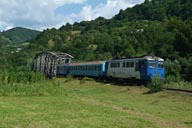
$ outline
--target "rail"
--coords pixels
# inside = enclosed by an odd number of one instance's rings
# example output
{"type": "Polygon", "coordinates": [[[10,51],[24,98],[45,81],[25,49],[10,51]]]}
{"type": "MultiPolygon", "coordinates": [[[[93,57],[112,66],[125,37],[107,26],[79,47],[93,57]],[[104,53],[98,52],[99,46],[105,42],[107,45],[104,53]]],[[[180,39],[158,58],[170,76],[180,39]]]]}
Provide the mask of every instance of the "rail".
{"type": "Polygon", "coordinates": [[[192,90],[183,89],[171,88],[165,88],[166,90],[173,91],[183,92],[192,93],[192,90]]]}

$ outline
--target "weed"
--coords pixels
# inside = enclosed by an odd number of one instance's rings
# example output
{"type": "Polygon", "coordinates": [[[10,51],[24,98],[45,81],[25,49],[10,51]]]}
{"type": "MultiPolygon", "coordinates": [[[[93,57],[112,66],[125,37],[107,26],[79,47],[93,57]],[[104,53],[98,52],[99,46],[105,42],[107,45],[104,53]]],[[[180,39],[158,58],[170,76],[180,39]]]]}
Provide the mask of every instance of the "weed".
{"type": "Polygon", "coordinates": [[[155,78],[152,78],[150,83],[147,84],[147,86],[150,90],[149,93],[153,93],[158,92],[163,90],[164,86],[164,80],[163,80],[158,77],[153,77],[155,78]]]}

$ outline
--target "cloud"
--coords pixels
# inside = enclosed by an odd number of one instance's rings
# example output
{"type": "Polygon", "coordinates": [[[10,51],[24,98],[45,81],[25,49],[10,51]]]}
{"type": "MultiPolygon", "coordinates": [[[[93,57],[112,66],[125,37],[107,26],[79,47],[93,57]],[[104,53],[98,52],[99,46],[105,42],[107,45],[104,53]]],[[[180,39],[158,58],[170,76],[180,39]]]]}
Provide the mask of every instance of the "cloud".
{"type": "Polygon", "coordinates": [[[90,4],[86,4],[83,8],[82,11],[78,14],[72,14],[71,17],[73,19],[80,19],[80,21],[83,20],[88,21],[93,20],[100,16],[103,17],[107,18],[108,19],[112,18],[113,16],[119,13],[120,9],[123,9],[124,10],[128,8],[128,7],[132,7],[136,4],[142,3],[145,0],[107,0],[106,4],[101,4],[97,5],[94,9],[90,4]]]}
{"type": "Polygon", "coordinates": [[[101,4],[99,5],[95,8],[93,8],[89,5],[85,5],[82,10],[79,16],[82,18],[80,19],[87,20],[92,20],[100,16],[110,19],[108,18],[111,18],[116,14],[118,13],[120,9],[125,9],[129,7],[131,7],[135,4],[131,4],[130,1],[126,0],[107,0],[107,3],[105,4],[101,4]]]}
{"type": "Polygon", "coordinates": [[[132,6],[136,3],[144,1],[145,0],[106,0],[107,2],[93,7],[91,4],[87,4],[95,1],[89,0],[1,0],[0,3],[0,30],[3,30],[8,29],[12,27],[20,26],[25,27],[42,30],[43,29],[55,27],[57,28],[67,23],[67,22],[72,23],[76,21],[78,22],[84,20],[92,20],[100,16],[107,18],[110,18],[119,12],[120,9],[125,9],[132,6]],[[68,14],[60,13],[55,13],[55,10],[65,5],[71,5],[73,4],[81,4],[82,6],[82,10],[78,13],[72,13],[68,14]]]}
{"type": "Polygon", "coordinates": [[[5,29],[10,28],[10,26],[20,26],[29,27],[37,29],[40,29],[48,27],[53,27],[58,24],[62,23],[64,21],[70,21],[70,19],[63,17],[65,16],[55,14],[54,11],[57,8],[63,5],[68,4],[80,4],[85,2],[85,0],[1,0],[0,3],[0,20],[1,24],[0,28],[5,29]]]}

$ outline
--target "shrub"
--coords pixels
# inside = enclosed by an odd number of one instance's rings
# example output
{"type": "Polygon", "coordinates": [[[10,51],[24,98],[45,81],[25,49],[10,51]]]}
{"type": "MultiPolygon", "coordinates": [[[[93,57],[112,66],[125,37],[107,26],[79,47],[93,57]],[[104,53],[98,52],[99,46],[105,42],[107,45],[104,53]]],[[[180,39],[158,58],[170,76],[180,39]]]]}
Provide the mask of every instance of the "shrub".
{"type": "Polygon", "coordinates": [[[150,83],[147,84],[147,86],[150,90],[149,93],[153,93],[161,91],[164,89],[164,80],[163,80],[158,77],[153,77],[155,78],[152,78],[150,83]]]}

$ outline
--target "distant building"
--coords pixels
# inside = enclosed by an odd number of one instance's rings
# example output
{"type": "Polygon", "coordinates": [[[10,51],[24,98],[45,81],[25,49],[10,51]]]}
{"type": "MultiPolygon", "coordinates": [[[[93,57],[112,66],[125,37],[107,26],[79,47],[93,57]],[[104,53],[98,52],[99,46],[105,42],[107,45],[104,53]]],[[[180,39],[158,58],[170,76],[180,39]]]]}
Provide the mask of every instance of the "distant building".
{"type": "Polygon", "coordinates": [[[59,64],[68,64],[72,62],[72,60],[74,57],[66,53],[58,52],[52,52],[48,51],[46,52],[42,52],[36,55],[34,59],[33,58],[33,62],[32,69],[36,72],[40,72],[44,73],[47,77],[52,77],[56,76],[56,71],[58,63],[59,64]]]}

